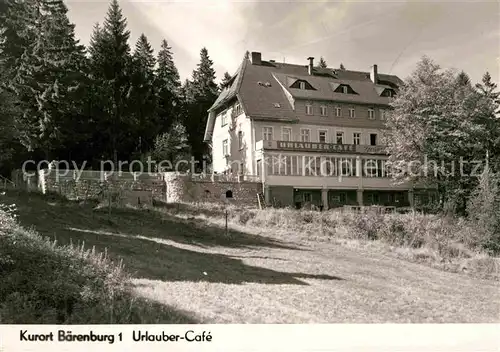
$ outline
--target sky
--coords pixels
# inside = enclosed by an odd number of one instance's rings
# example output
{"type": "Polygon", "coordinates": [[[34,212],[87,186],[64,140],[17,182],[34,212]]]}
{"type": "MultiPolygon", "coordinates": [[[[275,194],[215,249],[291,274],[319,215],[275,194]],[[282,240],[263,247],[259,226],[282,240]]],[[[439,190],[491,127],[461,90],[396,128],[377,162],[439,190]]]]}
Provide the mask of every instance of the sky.
{"type": "MultiPolygon", "coordinates": [[[[173,51],[174,60],[182,79],[190,78],[199,61],[201,47],[206,47],[216,71],[218,81],[227,70],[232,75],[240,64],[246,50],[262,52],[262,60],[269,60],[306,65],[308,56],[314,57],[316,62],[322,56],[330,67],[337,68],[342,62],[346,69],[368,71],[373,64],[377,64],[379,73],[393,73],[403,79],[410,74],[421,57],[426,54],[443,68],[455,68],[467,72],[473,82],[479,82],[484,72],[489,71],[494,81],[500,82],[500,1],[327,1],[259,1],[199,0],[186,1],[176,0],[119,0],[131,34],[131,48],[143,32],[157,51],[163,39],[167,40],[173,51]]],[[[81,43],[88,44],[95,22],[103,22],[109,2],[100,0],[66,0],[70,19],[76,26],[76,34],[81,43]]]]}

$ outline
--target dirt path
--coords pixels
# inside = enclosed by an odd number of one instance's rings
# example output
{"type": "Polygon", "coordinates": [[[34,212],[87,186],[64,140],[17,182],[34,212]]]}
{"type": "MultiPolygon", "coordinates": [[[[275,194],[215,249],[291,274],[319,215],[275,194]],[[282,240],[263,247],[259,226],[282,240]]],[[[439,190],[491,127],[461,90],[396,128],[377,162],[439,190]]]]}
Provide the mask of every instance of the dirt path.
{"type": "MultiPolygon", "coordinates": [[[[222,273],[211,271],[207,265],[200,265],[199,270],[201,274],[199,281],[167,281],[144,279],[135,279],[137,294],[162,302],[193,313],[200,321],[208,323],[380,323],[384,322],[411,323],[486,323],[500,322],[500,292],[498,282],[472,279],[462,275],[444,272],[431,268],[368,252],[357,252],[331,244],[321,244],[312,249],[304,250],[265,248],[250,250],[215,247],[208,249],[184,244],[182,249],[226,256],[241,261],[244,266],[235,267],[244,278],[246,271],[269,269],[272,273],[260,282],[254,279],[236,284],[210,279],[222,273]],[[280,283],[279,277],[286,275],[295,279],[280,283]]],[[[177,245],[169,241],[168,245],[177,245]]],[[[164,242],[158,239],[149,240],[164,242]]]]}

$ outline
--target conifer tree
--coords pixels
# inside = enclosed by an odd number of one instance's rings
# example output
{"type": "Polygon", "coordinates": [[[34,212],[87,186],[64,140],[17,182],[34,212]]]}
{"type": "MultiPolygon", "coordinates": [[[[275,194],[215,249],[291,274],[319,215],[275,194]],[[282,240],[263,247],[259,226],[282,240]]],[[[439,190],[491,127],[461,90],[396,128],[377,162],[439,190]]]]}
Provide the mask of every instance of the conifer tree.
{"type": "Polygon", "coordinates": [[[320,57],[319,63],[319,67],[323,68],[327,68],[327,64],[323,57],[320,57]]]}
{"type": "Polygon", "coordinates": [[[218,88],[215,82],[215,71],[213,68],[213,63],[209,56],[206,48],[202,48],[200,54],[200,62],[197,68],[193,73],[193,79],[186,87],[186,92],[188,104],[188,112],[184,123],[188,137],[188,139],[194,159],[200,163],[199,166],[201,166],[202,161],[207,155],[207,146],[203,140],[208,114],[208,109],[212,106],[216,99],[218,94],[218,88]]]}
{"type": "Polygon", "coordinates": [[[105,103],[103,109],[103,115],[99,117],[99,129],[105,140],[109,141],[105,156],[113,159],[116,163],[120,156],[128,157],[132,151],[131,144],[126,137],[136,125],[129,112],[132,103],[129,99],[132,91],[131,78],[132,61],[128,41],[131,33],[127,30],[127,22],[122,13],[117,0],[112,0],[103,24],[102,29],[95,28],[93,39],[90,50],[92,54],[91,60],[94,92],[100,97],[100,101],[105,103]]]}
{"type": "Polygon", "coordinates": [[[181,97],[181,86],[179,73],[174,63],[171,48],[166,40],[163,40],[157,58],[158,65],[156,71],[156,78],[155,85],[158,98],[158,114],[160,122],[160,132],[167,132],[175,121],[180,121],[182,120],[180,116],[183,105],[181,97]]]}
{"type": "Polygon", "coordinates": [[[78,105],[74,101],[79,88],[80,72],[84,63],[83,49],[74,38],[74,26],[68,21],[66,5],[60,0],[28,0],[23,2],[9,2],[9,6],[2,22],[4,27],[4,38],[1,51],[3,67],[5,75],[4,86],[18,97],[20,112],[16,122],[21,132],[19,137],[23,145],[29,150],[42,149],[46,155],[69,140],[73,139],[76,134],[66,127],[70,125],[68,120],[77,113],[78,105]]]}
{"type": "Polygon", "coordinates": [[[136,152],[141,153],[152,146],[155,137],[159,131],[157,117],[157,98],[154,87],[155,80],[154,69],[156,61],[150,44],[143,33],[137,41],[132,60],[133,61],[132,70],[132,90],[129,96],[129,102],[133,102],[130,106],[132,110],[133,120],[136,124],[135,128],[131,130],[133,138],[129,142],[136,142],[136,152]]]}
{"type": "Polygon", "coordinates": [[[232,76],[227,72],[225,72],[220,85],[220,90],[222,90],[229,86],[229,83],[232,78],[232,76]]]}

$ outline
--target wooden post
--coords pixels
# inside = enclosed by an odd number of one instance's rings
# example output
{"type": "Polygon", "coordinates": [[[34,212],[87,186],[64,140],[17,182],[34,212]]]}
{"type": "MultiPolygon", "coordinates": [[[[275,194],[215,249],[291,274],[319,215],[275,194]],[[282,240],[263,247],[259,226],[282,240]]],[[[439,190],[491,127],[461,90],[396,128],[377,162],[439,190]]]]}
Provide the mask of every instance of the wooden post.
{"type": "Polygon", "coordinates": [[[111,220],[111,193],[109,189],[109,186],[108,188],[108,220],[111,220]]]}
{"type": "Polygon", "coordinates": [[[227,237],[228,235],[228,211],[226,207],[225,214],[225,233],[227,237]]]}

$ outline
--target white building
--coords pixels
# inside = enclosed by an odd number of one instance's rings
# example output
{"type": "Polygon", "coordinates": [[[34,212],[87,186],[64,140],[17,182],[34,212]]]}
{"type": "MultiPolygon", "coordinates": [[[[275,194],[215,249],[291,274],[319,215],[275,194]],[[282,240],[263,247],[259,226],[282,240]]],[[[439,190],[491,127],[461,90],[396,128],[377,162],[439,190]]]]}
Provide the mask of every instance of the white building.
{"type": "Polygon", "coordinates": [[[309,58],[308,65],[286,64],[262,60],[261,53],[252,52],[249,60],[244,59],[228,86],[220,95],[210,110],[204,139],[211,143],[214,172],[240,174],[244,178],[258,178],[262,183],[266,201],[286,205],[298,205],[310,203],[329,208],[345,205],[365,205],[408,206],[413,205],[414,195],[424,196],[426,192],[410,184],[394,185],[387,172],[385,148],[380,142],[384,129],[384,114],[392,97],[398,93],[398,87],[402,82],[397,76],[377,73],[377,65],[373,65],[370,72],[364,72],[314,67],[313,58],[309,58]]]}

